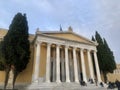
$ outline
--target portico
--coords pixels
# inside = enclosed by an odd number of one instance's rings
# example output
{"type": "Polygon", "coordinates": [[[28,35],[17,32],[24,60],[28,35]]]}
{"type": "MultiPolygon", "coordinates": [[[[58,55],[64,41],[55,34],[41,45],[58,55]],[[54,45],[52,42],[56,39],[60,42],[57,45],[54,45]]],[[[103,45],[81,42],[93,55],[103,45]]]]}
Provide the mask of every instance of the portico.
{"type": "Polygon", "coordinates": [[[65,39],[49,36],[42,34],[39,32],[37,32],[37,36],[35,40],[35,48],[34,46],[36,52],[34,69],[33,78],[32,77],[33,82],[45,82],[50,83],[54,82],[59,83],[66,82],[70,83],[71,82],[79,83],[80,80],[82,80],[86,82],[89,80],[87,79],[93,79],[94,81],[95,77],[98,81],[99,82],[101,82],[100,72],[99,68],[98,63],[96,52],[97,52],[95,44],[85,43],[80,42],[71,40],[65,39]],[[41,53],[42,52],[41,48],[43,45],[46,49],[46,54],[45,59],[46,61],[45,72],[44,76],[40,77],[40,72],[41,72],[43,68],[40,66],[42,61],[41,56],[42,58],[41,53]],[[96,77],[95,75],[93,67],[93,63],[91,54],[93,54],[94,58],[93,56],[94,60],[96,69],[96,77]],[[42,80],[39,79],[42,78],[42,80]],[[85,63],[88,62],[87,64],[85,63]],[[89,66],[86,66],[87,65],[89,66]]]}

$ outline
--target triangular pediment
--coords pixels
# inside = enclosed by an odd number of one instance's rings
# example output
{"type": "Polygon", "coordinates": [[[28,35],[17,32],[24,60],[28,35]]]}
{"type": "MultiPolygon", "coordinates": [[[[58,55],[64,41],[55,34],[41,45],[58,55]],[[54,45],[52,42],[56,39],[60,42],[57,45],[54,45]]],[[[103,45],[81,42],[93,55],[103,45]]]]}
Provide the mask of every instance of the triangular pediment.
{"type": "Polygon", "coordinates": [[[44,32],[42,33],[50,36],[51,36],[60,38],[65,39],[71,40],[84,43],[93,44],[94,46],[95,43],[88,39],[84,37],[73,32],[44,32]]]}

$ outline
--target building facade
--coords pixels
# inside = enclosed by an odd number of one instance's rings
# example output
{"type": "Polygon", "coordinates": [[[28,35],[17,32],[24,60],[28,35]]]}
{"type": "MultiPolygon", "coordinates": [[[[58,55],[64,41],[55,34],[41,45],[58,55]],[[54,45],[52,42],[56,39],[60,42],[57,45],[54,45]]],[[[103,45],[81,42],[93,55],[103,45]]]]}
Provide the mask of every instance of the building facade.
{"type": "MultiPolygon", "coordinates": [[[[96,49],[97,43],[90,40],[84,37],[73,32],[72,28],[70,26],[67,31],[44,31],[44,32],[37,29],[35,35],[30,35],[29,39],[31,44],[30,48],[31,52],[31,56],[30,61],[27,67],[24,71],[20,73],[17,79],[17,84],[22,84],[39,83],[43,83],[45,82],[50,83],[54,82],[58,83],[67,82],[72,82],[79,83],[80,80],[82,80],[86,82],[90,79],[97,79],[99,83],[100,82],[102,81],[101,78],[98,61],[96,53],[97,51],[96,49]],[[95,70],[93,67],[93,61],[95,64],[95,70]],[[96,75],[95,73],[96,71],[96,75]]],[[[0,40],[4,40],[3,39],[8,30],[0,29],[0,40]]],[[[4,71],[0,71],[0,83],[3,84],[5,75],[4,71]]]]}

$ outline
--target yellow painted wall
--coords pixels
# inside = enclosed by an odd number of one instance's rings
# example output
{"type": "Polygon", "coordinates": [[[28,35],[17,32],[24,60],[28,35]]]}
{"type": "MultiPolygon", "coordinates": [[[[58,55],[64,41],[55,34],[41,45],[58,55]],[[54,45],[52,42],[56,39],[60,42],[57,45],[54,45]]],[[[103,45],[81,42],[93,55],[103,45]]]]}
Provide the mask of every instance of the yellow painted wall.
{"type": "Polygon", "coordinates": [[[117,64],[116,66],[116,70],[115,68],[114,73],[109,73],[107,74],[108,80],[109,81],[114,82],[116,79],[120,81],[120,64],[117,64]]]}
{"type": "Polygon", "coordinates": [[[5,78],[5,72],[4,71],[0,71],[0,83],[3,83],[5,78]]]}
{"type": "Polygon", "coordinates": [[[40,72],[39,76],[42,77],[45,75],[46,71],[46,61],[47,49],[46,45],[41,45],[41,50],[40,63],[40,72]]]}
{"type": "Polygon", "coordinates": [[[108,81],[115,82],[116,80],[116,79],[120,81],[120,73],[118,74],[110,73],[106,76],[108,77],[108,81]]]}

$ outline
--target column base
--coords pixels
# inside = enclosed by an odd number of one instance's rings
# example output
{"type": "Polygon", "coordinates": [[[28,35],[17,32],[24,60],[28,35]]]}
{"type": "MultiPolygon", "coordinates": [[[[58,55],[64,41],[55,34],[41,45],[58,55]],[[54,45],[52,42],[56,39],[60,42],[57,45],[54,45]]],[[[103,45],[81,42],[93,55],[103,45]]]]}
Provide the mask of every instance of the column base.
{"type": "Polygon", "coordinates": [[[86,78],[82,80],[85,81],[87,84],[87,79],[86,78]]]}
{"type": "Polygon", "coordinates": [[[49,79],[48,81],[44,81],[47,83],[50,83],[49,79]]]}
{"type": "Polygon", "coordinates": [[[59,80],[57,80],[56,83],[61,83],[61,81],[59,80]]]}
{"type": "MultiPolygon", "coordinates": [[[[104,82],[101,80],[96,81],[99,83],[104,82]]],[[[95,82],[95,81],[94,80],[94,82],[95,82]]]]}
{"type": "Polygon", "coordinates": [[[70,83],[70,80],[66,80],[65,82],[70,83]]]}
{"type": "Polygon", "coordinates": [[[75,83],[79,83],[78,79],[77,81],[76,79],[75,83]]]}
{"type": "Polygon", "coordinates": [[[37,80],[32,81],[32,83],[39,83],[39,82],[38,78],[37,80]]]}

